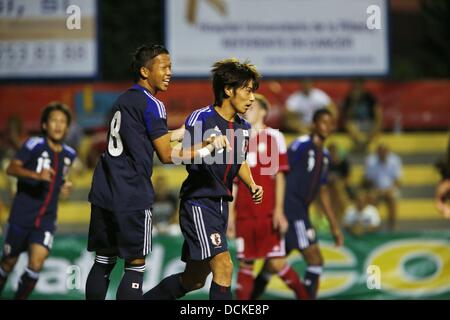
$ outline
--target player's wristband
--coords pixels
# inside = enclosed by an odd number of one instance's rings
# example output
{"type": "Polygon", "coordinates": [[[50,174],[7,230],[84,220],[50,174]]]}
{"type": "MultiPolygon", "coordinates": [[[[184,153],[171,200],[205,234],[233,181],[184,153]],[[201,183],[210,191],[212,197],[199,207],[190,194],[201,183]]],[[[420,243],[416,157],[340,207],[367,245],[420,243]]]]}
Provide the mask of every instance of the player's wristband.
{"type": "Polygon", "coordinates": [[[203,148],[197,150],[200,157],[203,158],[211,154],[211,152],[207,147],[203,147],[203,148]]]}

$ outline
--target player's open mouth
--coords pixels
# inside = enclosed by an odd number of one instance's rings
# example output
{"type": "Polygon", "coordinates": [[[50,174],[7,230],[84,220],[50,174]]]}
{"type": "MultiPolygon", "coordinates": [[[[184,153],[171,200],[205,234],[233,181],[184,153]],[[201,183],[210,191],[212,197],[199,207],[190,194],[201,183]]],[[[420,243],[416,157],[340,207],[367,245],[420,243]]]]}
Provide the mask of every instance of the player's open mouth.
{"type": "Polygon", "coordinates": [[[163,80],[163,83],[167,85],[169,85],[170,79],[166,79],[168,80],[163,80]]]}

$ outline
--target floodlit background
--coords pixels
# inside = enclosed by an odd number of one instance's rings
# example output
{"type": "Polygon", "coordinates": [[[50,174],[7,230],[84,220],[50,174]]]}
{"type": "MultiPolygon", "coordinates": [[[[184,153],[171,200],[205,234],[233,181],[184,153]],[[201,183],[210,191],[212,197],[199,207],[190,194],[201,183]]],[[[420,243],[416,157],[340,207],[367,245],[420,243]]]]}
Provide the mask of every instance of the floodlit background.
{"type": "MultiPolygon", "coordinates": [[[[450,223],[435,210],[434,193],[443,171],[448,170],[450,106],[450,2],[443,0],[157,0],[118,1],[114,0],[0,0],[0,223],[5,226],[17,181],[5,175],[5,168],[25,139],[39,133],[40,112],[50,101],[59,100],[69,105],[75,118],[66,142],[78,151],[79,157],[72,171],[74,191],[68,200],[61,200],[58,213],[59,225],[53,249],[31,299],[84,299],[84,282],[94,257],[85,250],[90,209],[87,199],[94,167],[99,156],[105,150],[108,117],[114,100],[131,85],[130,61],[133,51],[141,44],[162,43],[170,50],[173,67],[173,77],[168,92],[158,95],[167,108],[170,128],[178,128],[191,111],[212,103],[212,92],[208,78],[211,64],[216,60],[229,57],[252,60],[264,76],[259,90],[273,104],[267,123],[283,132],[288,144],[306,128],[292,119],[300,116],[294,112],[303,106],[297,101],[301,91],[315,92],[322,104],[335,110],[339,119],[336,133],[327,142],[333,152],[332,194],[334,205],[343,226],[347,209],[352,206],[363,190],[368,190],[367,202],[377,207],[381,220],[378,231],[370,234],[361,234],[349,225],[344,248],[334,248],[320,206],[313,205],[312,217],[320,236],[325,263],[325,272],[320,284],[319,299],[347,299],[450,298],[450,223]],[[377,186],[377,171],[365,164],[370,156],[373,160],[380,145],[400,159],[398,189],[381,198],[377,186]],[[373,266],[379,266],[381,289],[371,288],[373,266]],[[375,132],[369,140],[354,130],[375,132]],[[389,220],[389,203],[394,217],[389,220]]],[[[158,164],[154,171],[153,181],[158,199],[153,210],[157,221],[154,231],[153,253],[148,257],[144,290],[156,285],[162,278],[183,268],[179,260],[182,238],[177,223],[178,192],[186,173],[185,168],[158,164]]],[[[274,277],[264,298],[293,299],[293,294],[274,277]]],[[[17,265],[3,295],[11,298],[26,261],[25,255],[17,265]]],[[[114,299],[122,266],[118,264],[113,274],[109,298],[114,299]]],[[[304,270],[304,264],[299,255],[293,254],[288,258],[297,271],[304,270]]],[[[186,298],[207,299],[208,289],[189,294],[186,298]]],[[[235,252],[234,241],[230,251],[235,252]]]]}

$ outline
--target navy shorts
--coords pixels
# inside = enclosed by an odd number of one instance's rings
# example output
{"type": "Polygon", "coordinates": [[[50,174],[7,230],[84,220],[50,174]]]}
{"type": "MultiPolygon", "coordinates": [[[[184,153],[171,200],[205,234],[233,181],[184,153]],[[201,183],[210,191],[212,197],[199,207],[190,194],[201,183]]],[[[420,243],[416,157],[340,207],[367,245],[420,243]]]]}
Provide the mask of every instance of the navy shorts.
{"type": "Polygon", "coordinates": [[[312,245],[317,243],[317,237],[316,232],[313,226],[310,221],[307,206],[299,215],[297,219],[291,220],[293,219],[288,220],[289,224],[288,230],[285,236],[286,253],[289,254],[292,250],[297,249],[301,251],[307,248],[312,245]]]}
{"type": "Polygon", "coordinates": [[[88,240],[88,251],[111,250],[116,250],[118,256],[124,259],[135,259],[143,257],[150,253],[152,242],[151,229],[152,231],[152,214],[150,209],[124,212],[115,212],[107,210],[91,204],[91,215],[88,240]]]}
{"type": "Polygon", "coordinates": [[[189,258],[193,260],[200,261],[211,258],[218,254],[228,250],[228,246],[226,236],[228,221],[228,202],[224,201],[220,198],[200,198],[196,199],[190,199],[182,200],[180,204],[180,226],[185,240],[183,245],[182,254],[182,261],[186,262],[189,258]]]}
{"type": "Polygon", "coordinates": [[[31,244],[39,244],[45,247],[50,251],[52,247],[53,241],[53,235],[54,231],[53,228],[48,228],[42,227],[37,229],[33,227],[27,228],[10,223],[6,226],[5,230],[2,257],[15,257],[19,256],[22,252],[27,251],[31,244]]]}

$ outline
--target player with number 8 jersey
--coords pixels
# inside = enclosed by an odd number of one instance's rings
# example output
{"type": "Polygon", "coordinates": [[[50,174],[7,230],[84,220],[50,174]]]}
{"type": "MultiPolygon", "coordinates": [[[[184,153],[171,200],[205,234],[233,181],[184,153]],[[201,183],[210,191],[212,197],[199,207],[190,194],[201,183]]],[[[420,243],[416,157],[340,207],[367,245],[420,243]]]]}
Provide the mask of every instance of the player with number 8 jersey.
{"type": "Polygon", "coordinates": [[[171,75],[171,63],[169,53],[162,45],[141,46],[136,51],[132,65],[136,83],[119,97],[113,105],[108,138],[108,148],[99,160],[95,169],[89,199],[91,206],[91,214],[88,243],[88,250],[96,252],[95,262],[89,274],[86,285],[86,299],[105,299],[109,283],[109,277],[118,257],[125,259],[125,271],[117,292],[117,299],[140,299],[142,295],[142,285],[146,254],[150,253],[152,245],[151,231],[152,227],[152,207],[154,199],[154,192],[151,180],[153,164],[153,157],[155,150],[162,163],[174,163],[173,159],[189,160],[202,154],[208,154],[217,147],[222,147],[223,138],[208,142],[199,150],[182,150],[171,147],[170,141],[180,141],[184,135],[184,127],[173,131],[168,131],[166,110],[163,103],[154,96],[159,92],[167,90],[171,75]]]}

